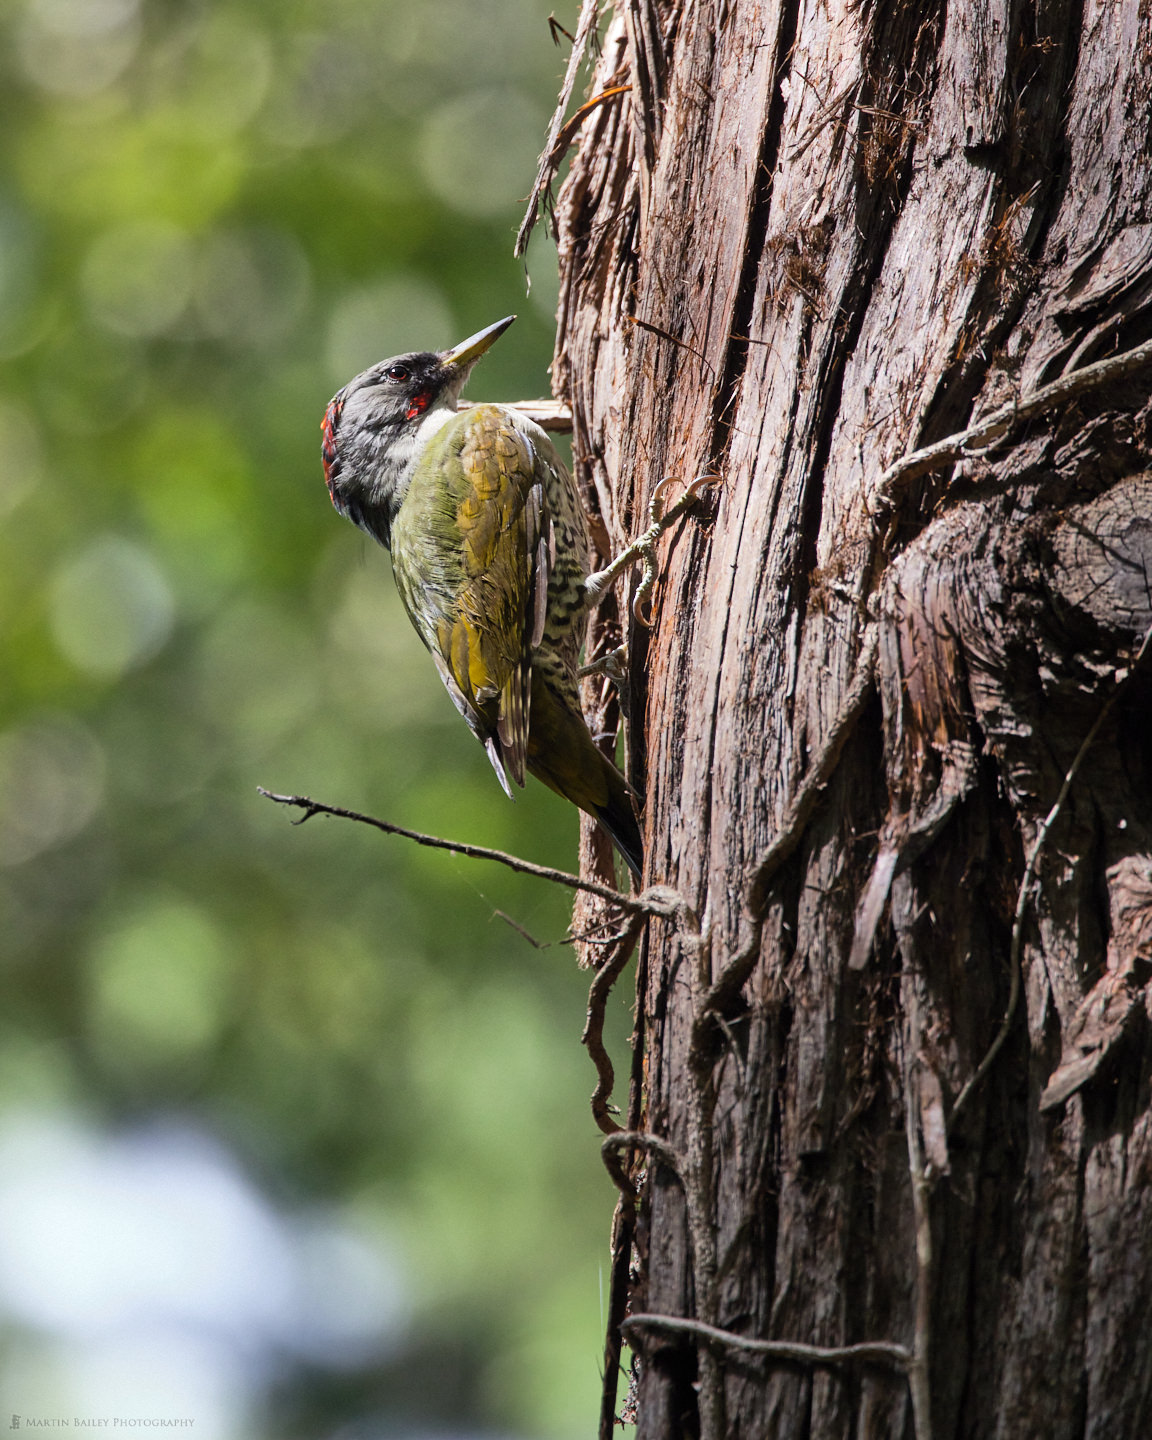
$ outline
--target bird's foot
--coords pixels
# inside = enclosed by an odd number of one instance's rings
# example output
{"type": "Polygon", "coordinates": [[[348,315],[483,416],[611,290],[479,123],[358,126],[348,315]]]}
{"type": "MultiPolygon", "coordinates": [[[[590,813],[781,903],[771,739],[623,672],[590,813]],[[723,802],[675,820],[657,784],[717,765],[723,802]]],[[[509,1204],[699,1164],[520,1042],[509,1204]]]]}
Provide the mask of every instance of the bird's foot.
{"type": "Polygon", "coordinates": [[[636,563],[642,563],[642,577],[633,600],[632,611],[637,622],[647,627],[652,623],[646,609],[657,575],[656,544],[660,537],[694,502],[703,486],[720,482],[721,476],[707,474],[697,478],[689,484],[684,494],[668,509],[664,511],[664,494],[677,477],[668,475],[655,487],[649,507],[648,527],[603,569],[589,576],[585,582],[585,593],[589,605],[595,605],[627,568],[636,563]]]}
{"type": "Polygon", "coordinates": [[[577,672],[578,678],[585,678],[594,675],[604,675],[616,686],[618,691],[622,689],[627,677],[627,646],[619,646],[600,657],[581,666],[577,672]]]}

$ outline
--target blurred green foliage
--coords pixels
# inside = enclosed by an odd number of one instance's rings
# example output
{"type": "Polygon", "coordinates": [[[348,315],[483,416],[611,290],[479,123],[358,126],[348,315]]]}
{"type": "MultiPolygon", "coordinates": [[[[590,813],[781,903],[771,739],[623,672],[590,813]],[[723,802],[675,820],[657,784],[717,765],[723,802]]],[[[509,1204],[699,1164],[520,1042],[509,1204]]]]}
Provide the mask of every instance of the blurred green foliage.
{"type": "Polygon", "coordinates": [[[365,364],[402,348],[443,346],[514,310],[521,320],[472,378],[475,397],[511,400],[548,392],[555,258],[537,232],[530,299],[510,249],[566,56],[548,38],[549,0],[201,0],[4,0],[0,7],[0,924],[0,1108],[51,1103],[113,1126],[175,1113],[221,1138],[281,1203],[323,1197],[400,1250],[414,1319],[402,1353],[338,1378],[289,1373],[255,1434],[321,1434],[360,1414],[561,1437],[594,1426],[602,1327],[598,1281],[613,1201],[585,1101],[594,1076],[578,1044],[586,987],[567,948],[533,949],[496,912],[554,943],[566,932],[568,897],[502,872],[321,818],[295,829],[255,786],[306,794],[571,868],[576,814],[538,785],[509,806],[399,609],[385,556],[330,511],[318,464],[319,423],[328,395],[365,364]]]}

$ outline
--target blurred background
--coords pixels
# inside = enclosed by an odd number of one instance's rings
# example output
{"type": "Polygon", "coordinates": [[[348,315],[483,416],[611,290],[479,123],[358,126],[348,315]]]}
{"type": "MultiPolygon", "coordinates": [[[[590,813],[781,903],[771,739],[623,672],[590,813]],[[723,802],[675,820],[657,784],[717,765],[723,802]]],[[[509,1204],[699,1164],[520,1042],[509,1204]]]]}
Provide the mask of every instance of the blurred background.
{"type": "MultiPolygon", "coordinates": [[[[549,37],[550,0],[0,0],[0,1421],[131,1417],[191,1420],[199,1440],[590,1435],[596,1420],[611,1190],[586,1102],[595,1076],[579,1044],[587,986],[564,940],[569,898],[507,873],[319,817],[296,829],[255,787],[300,793],[569,868],[575,864],[576,814],[537,784],[509,805],[398,608],[387,558],[330,510],[317,452],[326,399],[357,370],[391,352],[446,346],[513,310],[521,317],[472,378],[473,398],[512,400],[547,394],[556,288],[554,253],[538,230],[526,271],[510,252],[567,55],[549,37]],[[538,949],[496,914],[503,911],[546,947],[538,949]]],[[[626,984],[614,1002],[616,1052],[627,1029],[626,984]]],[[[576,0],[556,12],[574,30],[576,0]]]]}

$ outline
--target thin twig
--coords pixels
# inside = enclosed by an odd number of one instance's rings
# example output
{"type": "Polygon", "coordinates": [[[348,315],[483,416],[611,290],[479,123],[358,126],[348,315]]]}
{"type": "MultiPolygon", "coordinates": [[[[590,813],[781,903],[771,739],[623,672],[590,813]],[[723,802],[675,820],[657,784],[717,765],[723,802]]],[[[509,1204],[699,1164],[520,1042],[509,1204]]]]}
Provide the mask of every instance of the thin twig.
{"type": "Polygon", "coordinates": [[[558,48],[560,41],[557,35],[562,35],[568,39],[571,44],[575,44],[575,38],[555,17],[554,13],[549,15],[548,19],[548,23],[553,42],[558,48]]]}
{"type": "Polygon", "coordinates": [[[697,1320],[655,1314],[640,1313],[629,1317],[622,1327],[626,1335],[633,1330],[649,1329],[692,1335],[708,1343],[723,1347],[746,1350],[772,1358],[804,1365],[831,1366],[852,1363],[870,1364],[906,1370],[912,1362],[912,1355],[903,1345],[886,1342],[866,1342],[840,1347],[820,1347],[797,1342],[763,1340],[737,1334],[697,1320]]]}
{"type": "MultiPolygon", "coordinates": [[[[827,102],[822,102],[811,123],[797,141],[789,157],[793,163],[802,158],[850,94],[860,86],[860,80],[853,80],[827,102]]],[[[814,92],[819,100],[819,92],[812,86],[814,92]]],[[[806,76],[800,76],[808,83],[806,76]]]]}
{"type": "Polygon", "coordinates": [[[633,315],[626,315],[626,319],[639,328],[667,340],[697,358],[715,377],[716,373],[714,366],[700,351],[662,327],[633,315]]]}
{"type": "Polygon", "coordinates": [[[614,1068],[603,1043],[603,1030],[607,1000],[616,981],[630,958],[645,921],[646,916],[634,914],[620,938],[618,949],[598,968],[590,989],[585,1025],[581,1040],[587,1049],[597,1071],[598,1081],[590,1101],[593,1116],[598,1127],[606,1136],[619,1133],[622,1127],[613,1120],[609,1111],[609,1103],[614,1083],[614,1068]]]}
{"type": "Polygon", "coordinates": [[[922,130],[926,128],[923,122],[912,120],[895,112],[854,102],[853,108],[858,112],[878,118],[891,120],[906,128],[914,130],[922,130]]]}
{"type": "Polygon", "coordinates": [[[979,1065],[962,1088],[953,1106],[947,1127],[951,1129],[973,1093],[986,1076],[1010,1033],[1022,986],[1022,965],[1021,958],[1024,924],[1028,906],[1036,881],[1039,858],[1051,831],[1067,799],[1078,771],[1117,701],[1146,656],[1152,643],[1152,627],[1146,633],[1134,659],[1104,704],[1081,744],[1068,770],[1055,800],[1039,829],[1030,848],[1018,892],[1009,955],[1010,991],[1005,1013],[998,1031],[979,1065]]]}
{"type": "Polygon", "coordinates": [[[671,917],[675,913],[664,896],[669,893],[657,887],[639,896],[627,896],[609,887],[551,867],[542,866],[499,850],[455,841],[414,831],[363,813],[317,801],[305,796],[288,796],[257,787],[258,793],[278,804],[299,808],[305,812],[293,824],[300,825],[319,813],[366,824],[386,834],[401,836],[423,846],[444,850],[472,858],[493,861],[515,871],[575,890],[595,895],[618,906],[631,914],[671,917]]]}
{"type": "Polygon", "coordinates": [[[496,907],[493,912],[493,918],[500,919],[529,943],[533,948],[540,950],[551,948],[552,942],[542,942],[538,940],[521,924],[506,912],[496,907]]]}

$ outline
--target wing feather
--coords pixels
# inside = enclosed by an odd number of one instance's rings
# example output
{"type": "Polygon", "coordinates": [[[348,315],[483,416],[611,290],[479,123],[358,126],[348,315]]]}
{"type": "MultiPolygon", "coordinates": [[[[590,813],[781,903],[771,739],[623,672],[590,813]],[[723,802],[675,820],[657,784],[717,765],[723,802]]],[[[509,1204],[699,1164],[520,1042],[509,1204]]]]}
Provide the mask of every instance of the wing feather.
{"type": "Polygon", "coordinates": [[[541,462],[519,416],[496,406],[481,406],[465,412],[432,441],[427,464],[422,462],[397,520],[392,555],[400,592],[411,618],[434,657],[444,685],[486,751],[505,790],[524,783],[530,715],[533,654],[545,635],[549,581],[556,547],[541,462]],[[444,552],[454,557],[454,564],[442,563],[444,552]]]}

